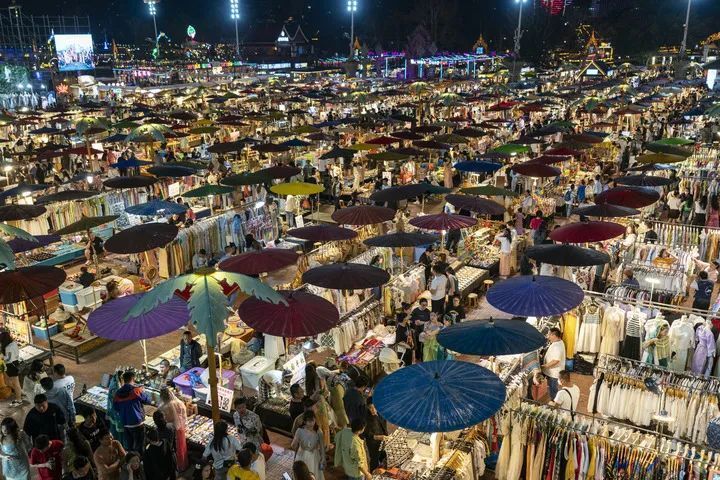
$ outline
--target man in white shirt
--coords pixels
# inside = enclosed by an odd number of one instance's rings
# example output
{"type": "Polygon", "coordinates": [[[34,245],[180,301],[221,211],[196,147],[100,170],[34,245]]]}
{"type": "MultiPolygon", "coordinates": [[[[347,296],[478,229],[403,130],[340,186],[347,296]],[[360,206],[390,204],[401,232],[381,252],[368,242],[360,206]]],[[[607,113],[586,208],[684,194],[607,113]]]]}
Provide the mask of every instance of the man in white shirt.
{"type": "Polygon", "coordinates": [[[297,210],[298,204],[296,197],[293,195],[287,195],[285,203],[285,212],[287,224],[289,228],[295,228],[295,214],[297,210]]]}
{"type": "Polygon", "coordinates": [[[243,445],[243,448],[249,450],[252,455],[252,462],[250,466],[250,470],[258,474],[260,480],[266,480],[266,464],[265,459],[262,453],[258,452],[256,445],[251,442],[248,442],[243,445]]]}
{"type": "Polygon", "coordinates": [[[58,388],[62,388],[66,389],[71,399],[75,398],[74,392],[75,386],[75,378],[71,375],[66,375],[66,370],[64,364],[55,364],[53,367],[53,371],[55,376],[55,380],[54,385],[58,388]]]}
{"type": "Polygon", "coordinates": [[[541,366],[543,373],[547,379],[549,390],[549,396],[552,400],[557,396],[559,384],[559,380],[560,372],[565,369],[566,353],[565,346],[562,339],[562,332],[557,328],[551,328],[547,337],[550,343],[545,354],[543,362],[541,366]]]}
{"type": "Polygon", "coordinates": [[[430,284],[431,304],[432,312],[442,315],[444,311],[445,298],[447,293],[447,278],[441,270],[439,266],[432,266],[433,277],[430,284]]]}
{"type": "Polygon", "coordinates": [[[679,218],[680,210],[682,202],[680,195],[679,188],[667,194],[667,203],[669,211],[668,214],[668,219],[675,220],[679,218]]]}
{"type": "Polygon", "coordinates": [[[577,409],[580,396],[580,388],[572,382],[570,372],[562,370],[559,375],[559,390],[550,404],[571,412],[574,413],[577,409]]]}
{"type": "Polygon", "coordinates": [[[603,190],[603,184],[602,184],[600,175],[596,175],[593,181],[593,195],[595,196],[600,194],[603,190]]]}
{"type": "Polygon", "coordinates": [[[521,203],[522,212],[527,215],[533,215],[536,213],[535,210],[536,204],[535,200],[532,195],[530,190],[526,190],[525,195],[521,203]]]}

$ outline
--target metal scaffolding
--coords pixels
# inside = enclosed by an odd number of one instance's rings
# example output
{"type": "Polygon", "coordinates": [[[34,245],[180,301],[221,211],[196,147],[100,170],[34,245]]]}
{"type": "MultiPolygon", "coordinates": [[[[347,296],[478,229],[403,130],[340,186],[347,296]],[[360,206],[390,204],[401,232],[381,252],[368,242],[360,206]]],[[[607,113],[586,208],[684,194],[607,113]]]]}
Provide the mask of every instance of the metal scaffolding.
{"type": "Polygon", "coordinates": [[[5,9],[0,9],[0,60],[15,63],[34,63],[47,60],[52,56],[52,49],[48,47],[53,34],[91,34],[90,17],[71,16],[27,15],[22,12],[22,7],[13,5],[5,9]]]}

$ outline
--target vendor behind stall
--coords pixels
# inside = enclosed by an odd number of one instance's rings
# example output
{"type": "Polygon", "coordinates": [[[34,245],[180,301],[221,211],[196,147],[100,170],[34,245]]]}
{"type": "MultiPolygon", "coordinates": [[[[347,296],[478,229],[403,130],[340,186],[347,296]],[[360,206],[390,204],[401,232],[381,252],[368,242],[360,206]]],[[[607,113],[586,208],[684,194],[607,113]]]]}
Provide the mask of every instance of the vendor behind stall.
{"type": "Polygon", "coordinates": [[[202,349],[199,343],[193,339],[191,331],[184,331],[180,344],[180,357],[179,361],[180,365],[180,371],[183,373],[193,368],[200,367],[200,359],[202,355],[202,349]]]}
{"type": "Polygon", "coordinates": [[[154,387],[159,388],[166,386],[171,386],[174,378],[180,375],[180,370],[176,367],[171,365],[167,359],[162,359],[159,365],[157,374],[152,377],[151,382],[154,387]]]}

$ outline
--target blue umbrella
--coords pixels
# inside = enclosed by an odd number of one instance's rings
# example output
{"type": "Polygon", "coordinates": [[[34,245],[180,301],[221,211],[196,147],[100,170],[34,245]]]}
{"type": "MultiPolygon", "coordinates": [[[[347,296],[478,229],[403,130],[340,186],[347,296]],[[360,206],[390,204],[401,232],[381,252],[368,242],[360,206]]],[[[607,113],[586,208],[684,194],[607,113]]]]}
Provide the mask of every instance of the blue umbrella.
{"type": "Polygon", "coordinates": [[[459,162],[454,165],[454,169],[464,172],[484,173],[488,173],[493,172],[499,170],[502,166],[502,164],[494,162],[484,161],[462,161],[464,162],[459,162]]]}
{"type": "Polygon", "coordinates": [[[173,202],[162,200],[152,200],[152,201],[125,208],[126,213],[135,215],[146,216],[161,214],[165,216],[176,214],[181,214],[186,212],[187,208],[183,205],[173,202]]]}
{"type": "Polygon", "coordinates": [[[525,275],[505,280],[496,284],[488,291],[487,300],[492,306],[505,313],[520,316],[549,316],[562,314],[578,306],[584,300],[584,294],[581,288],[574,283],[557,277],[525,275]]]}
{"type": "Polygon", "coordinates": [[[52,185],[44,184],[33,184],[19,183],[18,185],[12,188],[0,192],[0,201],[10,197],[22,195],[26,192],[31,192],[44,190],[50,187],[52,185]]]}
{"type": "Polygon", "coordinates": [[[495,414],[502,406],[506,398],[506,388],[498,376],[483,367],[467,362],[451,360],[446,361],[430,361],[402,368],[382,379],[374,390],[373,401],[379,413],[389,422],[412,431],[421,432],[446,432],[459,430],[478,424],[495,414]]]}
{"type": "Polygon", "coordinates": [[[311,143],[295,138],[292,139],[281,143],[281,145],[291,147],[305,147],[311,145],[311,143]]]}
{"type": "Polygon", "coordinates": [[[153,163],[148,161],[144,161],[140,160],[135,157],[133,157],[127,160],[123,160],[119,161],[114,164],[110,165],[111,168],[119,168],[117,169],[126,168],[138,168],[142,166],[152,165],[153,163]]]}
{"type": "Polygon", "coordinates": [[[442,330],[437,337],[437,341],[444,347],[455,352],[471,355],[507,355],[531,352],[540,348],[546,344],[545,338],[536,328],[522,320],[491,319],[485,320],[469,321],[455,324],[442,330]]]}

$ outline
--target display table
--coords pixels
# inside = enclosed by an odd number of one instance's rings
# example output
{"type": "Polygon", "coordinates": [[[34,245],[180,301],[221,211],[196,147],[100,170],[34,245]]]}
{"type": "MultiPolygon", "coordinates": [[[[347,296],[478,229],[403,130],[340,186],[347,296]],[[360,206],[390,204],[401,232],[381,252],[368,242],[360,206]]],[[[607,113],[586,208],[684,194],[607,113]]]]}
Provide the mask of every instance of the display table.
{"type": "Polygon", "coordinates": [[[51,337],[50,341],[52,349],[55,354],[72,359],[78,364],[80,357],[101,347],[111,341],[97,336],[95,336],[85,329],[79,338],[71,338],[63,333],[59,333],[51,337]]]}
{"type": "Polygon", "coordinates": [[[289,414],[289,400],[281,397],[274,397],[268,399],[256,406],[254,410],[259,416],[265,428],[288,437],[292,437],[292,433],[293,420],[289,414]]]}

